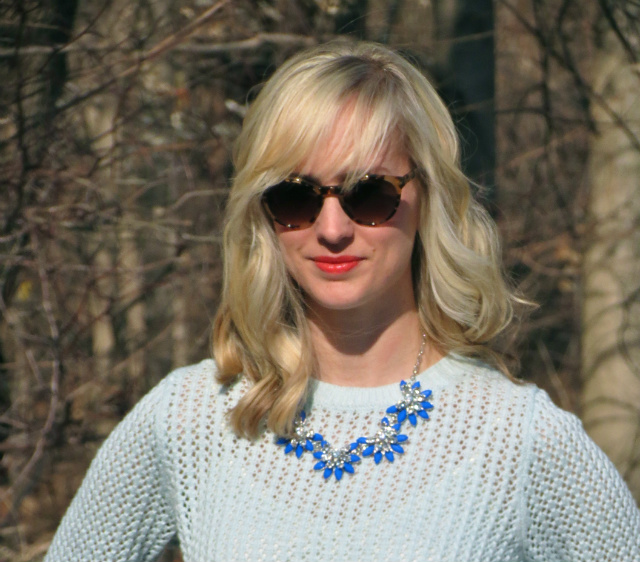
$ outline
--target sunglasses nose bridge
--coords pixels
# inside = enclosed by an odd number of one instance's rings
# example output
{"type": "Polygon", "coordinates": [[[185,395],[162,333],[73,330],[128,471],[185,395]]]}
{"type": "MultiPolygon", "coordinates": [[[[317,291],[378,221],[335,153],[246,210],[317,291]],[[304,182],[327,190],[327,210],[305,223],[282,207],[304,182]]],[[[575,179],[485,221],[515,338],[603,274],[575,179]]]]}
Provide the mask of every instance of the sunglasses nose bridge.
{"type": "Polygon", "coordinates": [[[321,205],[316,216],[314,218],[315,232],[318,237],[331,244],[335,244],[353,236],[353,220],[351,215],[345,207],[343,200],[343,194],[340,186],[321,186],[321,205]],[[335,201],[330,203],[326,201],[329,198],[335,198],[335,201]]]}
{"type": "Polygon", "coordinates": [[[342,193],[340,186],[317,186],[317,191],[319,192],[323,199],[325,199],[328,197],[340,197],[342,193]]]}
{"type": "Polygon", "coordinates": [[[340,184],[335,186],[319,186],[320,193],[322,197],[322,201],[324,205],[324,200],[330,197],[334,197],[338,199],[340,206],[345,213],[351,218],[351,214],[345,205],[344,198],[344,192],[340,184]]]}

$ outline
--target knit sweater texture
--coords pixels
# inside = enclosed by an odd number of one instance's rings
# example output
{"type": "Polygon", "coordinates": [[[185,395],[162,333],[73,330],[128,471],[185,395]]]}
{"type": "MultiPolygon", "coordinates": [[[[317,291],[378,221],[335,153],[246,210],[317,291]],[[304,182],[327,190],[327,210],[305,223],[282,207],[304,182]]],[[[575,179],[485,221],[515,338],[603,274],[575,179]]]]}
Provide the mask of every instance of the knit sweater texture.
{"type": "MultiPolygon", "coordinates": [[[[225,416],[248,386],[244,380],[228,389],[215,382],[215,363],[210,360],[173,372],[151,391],[112,433],[97,454],[50,547],[44,562],[155,561],[172,536],[177,535],[185,562],[242,561],[317,561],[552,562],[640,562],[640,511],[614,466],[586,435],[578,418],[555,407],[544,392],[529,384],[515,384],[490,367],[450,355],[417,376],[423,389],[432,389],[430,419],[402,425],[405,453],[377,464],[369,457],[356,464],[355,473],[325,480],[312,455],[285,454],[269,431],[253,442],[235,437],[225,416]]],[[[340,387],[313,380],[307,412],[309,424],[336,448],[374,433],[387,408],[402,397],[397,384],[371,388],[340,387]]]]}

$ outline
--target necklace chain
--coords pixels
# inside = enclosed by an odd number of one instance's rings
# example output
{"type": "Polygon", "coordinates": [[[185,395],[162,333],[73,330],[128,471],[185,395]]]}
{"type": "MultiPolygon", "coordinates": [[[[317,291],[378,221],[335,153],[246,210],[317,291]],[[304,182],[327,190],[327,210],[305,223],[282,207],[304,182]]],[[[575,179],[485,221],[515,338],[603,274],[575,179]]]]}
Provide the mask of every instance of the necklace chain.
{"type": "Polygon", "coordinates": [[[396,454],[404,454],[404,447],[400,444],[408,441],[408,437],[399,431],[407,419],[412,426],[416,426],[418,418],[429,419],[427,411],[433,407],[427,400],[432,395],[430,390],[421,390],[420,384],[416,380],[426,345],[426,334],[423,333],[420,349],[409,382],[401,381],[400,388],[403,398],[385,410],[387,414],[379,423],[377,433],[371,437],[359,437],[353,442],[337,449],[332,447],[320,434],[315,432],[309,427],[304,409],[300,412],[294,423],[293,435],[289,437],[278,437],[276,443],[285,447],[284,454],[294,453],[299,458],[308,451],[318,462],[314,465],[315,470],[322,471],[326,480],[333,474],[339,482],[345,472],[352,474],[356,471],[353,465],[363,458],[373,458],[377,465],[385,458],[388,462],[394,462],[396,454]]]}
{"type": "Polygon", "coordinates": [[[420,366],[425,349],[427,336],[425,332],[422,335],[421,343],[414,367],[413,368],[411,380],[414,381],[418,374],[420,366]]]}

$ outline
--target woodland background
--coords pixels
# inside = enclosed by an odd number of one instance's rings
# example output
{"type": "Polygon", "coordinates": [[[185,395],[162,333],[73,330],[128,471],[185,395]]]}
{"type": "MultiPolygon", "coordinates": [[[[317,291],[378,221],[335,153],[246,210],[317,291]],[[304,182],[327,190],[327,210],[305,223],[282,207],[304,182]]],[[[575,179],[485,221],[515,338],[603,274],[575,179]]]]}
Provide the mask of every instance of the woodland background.
{"type": "MultiPolygon", "coordinates": [[[[557,404],[580,415],[588,431],[613,460],[640,501],[640,19],[639,0],[226,0],[0,0],[0,561],[39,560],[99,444],[138,399],[173,368],[210,356],[210,326],[219,294],[221,214],[233,172],[229,154],[248,102],[275,67],[298,49],[342,35],[379,41],[400,49],[432,77],[453,113],[464,143],[464,166],[471,177],[483,184],[477,195],[490,207],[503,233],[506,268],[520,289],[541,306],[527,318],[509,352],[520,358],[520,376],[547,389],[557,404]]],[[[177,547],[168,547],[163,560],[181,560],[177,547]]]]}

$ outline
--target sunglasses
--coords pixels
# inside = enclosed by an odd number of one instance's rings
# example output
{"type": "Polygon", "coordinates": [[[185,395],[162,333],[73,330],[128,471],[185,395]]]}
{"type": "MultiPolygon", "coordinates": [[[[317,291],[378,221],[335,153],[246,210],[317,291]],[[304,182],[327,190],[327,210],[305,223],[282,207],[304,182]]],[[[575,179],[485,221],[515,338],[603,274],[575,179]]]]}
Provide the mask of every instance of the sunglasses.
{"type": "Polygon", "coordinates": [[[320,214],[325,198],[335,196],[346,214],[357,224],[369,226],[377,226],[386,222],[395,214],[400,201],[402,188],[416,176],[417,170],[415,168],[403,176],[397,176],[366,174],[347,191],[341,186],[323,186],[305,178],[294,176],[268,188],[262,194],[262,204],[268,214],[275,222],[290,229],[299,229],[311,226],[320,214]]]}

